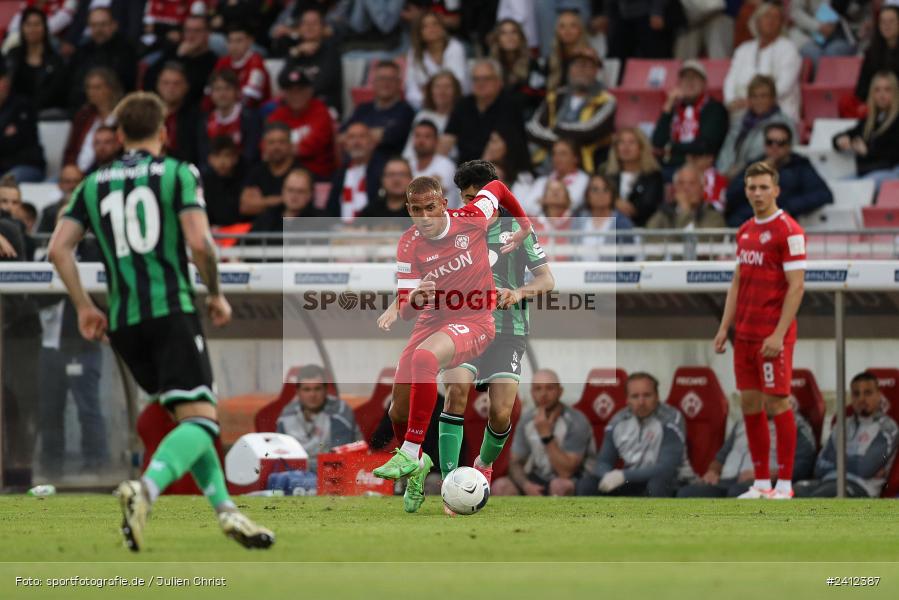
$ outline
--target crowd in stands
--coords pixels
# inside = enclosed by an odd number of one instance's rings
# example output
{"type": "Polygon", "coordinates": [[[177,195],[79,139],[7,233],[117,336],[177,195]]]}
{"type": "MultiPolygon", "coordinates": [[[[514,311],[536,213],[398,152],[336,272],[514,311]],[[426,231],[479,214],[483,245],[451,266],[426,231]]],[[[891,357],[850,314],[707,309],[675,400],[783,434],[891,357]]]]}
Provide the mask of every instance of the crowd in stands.
{"type": "MultiPolygon", "coordinates": [[[[17,183],[58,181],[63,200],[77,172],[81,178],[120,155],[113,110],[122,95],[136,89],[156,91],[168,107],[166,153],[195,164],[201,172],[211,223],[234,232],[281,232],[277,216],[330,216],[339,227],[366,227],[363,217],[400,214],[398,173],[385,173],[387,165],[440,178],[452,206],[461,201],[451,182],[455,165],[476,158],[491,160],[532,216],[544,219],[544,230],[578,227],[593,230],[640,228],[674,229],[737,226],[751,213],[742,191],[742,170],[758,159],[777,165],[783,191],[780,206],[797,218],[835,202],[827,182],[808,159],[794,149],[809,135],[800,87],[826,57],[860,56],[856,89],[839,98],[840,114],[858,123],[833,138],[833,150],[856,161],[856,177],[881,182],[899,178],[899,151],[893,141],[899,129],[899,3],[891,0],[732,0],[704,3],[669,0],[490,0],[470,3],[446,0],[55,0],[22,0],[6,27],[0,65],[0,175],[12,175],[17,183]],[[652,120],[636,122],[623,113],[629,62],[641,59],[680,60],[671,78],[663,67],[651,66],[643,84],[666,94],[652,120]],[[40,136],[38,123],[55,119],[71,122],[61,156],[47,156],[51,144],[40,136]],[[287,201],[287,178],[295,172],[301,188],[313,187],[311,199],[287,201]],[[360,82],[346,78],[343,70],[347,57],[365,61],[360,82]],[[713,85],[708,59],[730,60],[723,80],[713,85]],[[59,172],[48,173],[48,164],[62,164],[59,172]]],[[[27,196],[12,218],[30,226],[20,228],[28,236],[55,216],[56,202],[36,217],[27,196]]]]}

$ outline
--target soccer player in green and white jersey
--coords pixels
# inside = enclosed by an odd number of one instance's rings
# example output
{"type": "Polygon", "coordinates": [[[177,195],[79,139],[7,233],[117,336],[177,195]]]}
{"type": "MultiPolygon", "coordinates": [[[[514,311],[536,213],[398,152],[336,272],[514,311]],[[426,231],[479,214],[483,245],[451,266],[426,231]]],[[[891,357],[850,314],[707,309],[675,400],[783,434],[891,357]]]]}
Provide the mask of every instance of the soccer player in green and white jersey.
{"type": "Polygon", "coordinates": [[[124,98],[115,110],[120,138],[126,150],[124,157],[88,176],[75,192],[53,235],[48,252],[77,309],[80,332],[85,338],[99,340],[107,336],[141,387],[157,398],[179,424],[163,439],[140,480],[122,482],[117,490],[123,514],[122,532],[127,546],[134,552],[144,547],[144,528],[153,503],[168,486],[189,471],[217,513],[222,532],[247,547],[268,548],[274,541],[274,534],[241,514],[230,498],[214,443],[219,434],[211,366],[193,295],[185,246],[190,248],[193,260],[208,290],[206,303],[211,322],[220,327],[231,319],[231,308],[220,289],[216,254],[210,232],[197,170],[194,166],[162,155],[165,139],[165,107],[156,95],[138,92],[124,98]],[[99,310],[83,288],[72,252],[88,229],[97,237],[105,265],[109,304],[108,316],[99,310]]]}

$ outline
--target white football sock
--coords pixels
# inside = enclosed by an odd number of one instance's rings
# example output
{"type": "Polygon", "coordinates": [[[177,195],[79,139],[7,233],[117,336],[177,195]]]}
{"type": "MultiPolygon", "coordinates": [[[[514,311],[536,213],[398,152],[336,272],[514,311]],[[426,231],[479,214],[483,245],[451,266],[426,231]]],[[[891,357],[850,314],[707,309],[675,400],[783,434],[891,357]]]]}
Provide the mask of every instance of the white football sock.
{"type": "Polygon", "coordinates": [[[407,441],[404,441],[401,447],[401,451],[411,458],[417,460],[420,458],[421,448],[421,444],[418,444],[407,441]]]}
{"type": "Polygon", "coordinates": [[[160,490],[154,481],[146,477],[142,477],[141,481],[146,489],[148,498],[151,504],[155,503],[160,494],[160,490]]]}
{"type": "Polygon", "coordinates": [[[771,480],[763,480],[755,479],[752,486],[760,490],[768,490],[772,489],[771,480]]]}
{"type": "Polygon", "coordinates": [[[778,480],[775,487],[776,491],[781,493],[788,494],[792,492],[792,485],[791,481],[787,480],[778,480]]]}

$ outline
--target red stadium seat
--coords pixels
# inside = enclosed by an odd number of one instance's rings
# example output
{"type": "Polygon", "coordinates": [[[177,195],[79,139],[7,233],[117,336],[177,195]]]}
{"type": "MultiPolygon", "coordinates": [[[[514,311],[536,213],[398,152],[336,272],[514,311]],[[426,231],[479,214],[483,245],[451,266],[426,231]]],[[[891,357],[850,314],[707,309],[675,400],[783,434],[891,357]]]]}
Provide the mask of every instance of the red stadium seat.
{"type": "MultiPolygon", "coordinates": [[[[298,382],[296,378],[301,368],[300,366],[290,368],[285,378],[285,381],[279,394],[276,399],[263,407],[257,412],[254,418],[256,432],[275,432],[277,420],[286,405],[296,397],[298,382]]],[[[327,393],[333,395],[337,395],[337,390],[334,382],[327,382],[327,393]]]]}
{"type": "MultiPolygon", "coordinates": [[[[152,402],[143,409],[138,417],[136,425],[136,431],[144,446],[144,451],[141,471],[145,471],[153,454],[165,436],[176,427],[176,422],[170,413],[157,402],[152,402]]],[[[189,472],[165,489],[164,494],[181,495],[202,495],[189,472]]],[[[223,451],[220,439],[216,439],[215,444],[219,459],[223,463],[223,451]]]]}
{"type": "Polygon", "coordinates": [[[393,382],[396,368],[383,368],[379,375],[371,396],[366,402],[357,407],[354,411],[356,421],[366,442],[371,443],[371,439],[388,407],[388,403],[392,395],[393,382]]]}
{"type": "Polygon", "coordinates": [[[374,100],[374,92],[373,88],[365,86],[356,86],[351,88],[351,96],[354,108],[360,105],[374,100]]]}
{"type": "Polygon", "coordinates": [[[679,367],[675,372],[667,403],[681,411],[686,421],[688,458],[695,472],[700,475],[706,472],[707,468],[722,445],[725,437],[728,408],[727,400],[713,369],[706,367],[679,367]]]}
{"type": "Polygon", "coordinates": [[[823,423],[826,409],[824,400],[813,373],[807,369],[794,369],[791,388],[792,399],[795,400],[794,410],[798,411],[811,425],[815,437],[816,449],[820,448],[823,423]]]}
{"type": "Polygon", "coordinates": [[[849,57],[822,57],[819,62],[815,79],[813,83],[807,83],[802,79],[801,87],[804,124],[811,130],[811,126],[817,118],[838,118],[840,114],[840,103],[844,96],[853,95],[861,67],[862,57],[857,56],[849,57]]]}
{"type": "Polygon", "coordinates": [[[723,90],[724,82],[731,65],[731,59],[726,58],[722,59],[705,59],[699,60],[707,72],[707,86],[710,95],[717,100],[723,102],[723,90]]]}
{"type": "Polygon", "coordinates": [[[652,89],[666,91],[675,85],[680,64],[679,60],[643,59],[637,59],[631,58],[626,61],[624,72],[620,84],[620,88],[648,90],[652,89]]]}
{"type": "Polygon", "coordinates": [[[878,208],[894,207],[899,208],[899,180],[891,180],[883,182],[878,193],[875,203],[878,208]]]}
{"type": "Polygon", "coordinates": [[[862,208],[863,222],[865,228],[896,228],[899,224],[899,206],[890,206],[886,207],[876,206],[862,208]]]}
{"type": "Polygon", "coordinates": [[[611,90],[617,101],[615,120],[616,129],[627,127],[639,127],[641,123],[655,123],[661,114],[665,99],[665,92],[660,90],[642,89],[631,89],[620,88],[611,90]]]}
{"type": "Polygon", "coordinates": [[[860,73],[863,60],[863,56],[837,56],[833,57],[825,56],[820,59],[814,81],[814,85],[823,85],[849,87],[854,90],[860,73]]]}
{"type": "MultiPolygon", "coordinates": [[[[471,465],[479,453],[484,431],[488,422],[488,397],[486,392],[479,392],[472,387],[464,415],[464,430],[463,445],[460,459],[464,465],[471,465]]],[[[522,411],[520,398],[516,397],[515,403],[511,417],[512,432],[506,442],[503,450],[493,465],[493,479],[504,476],[508,471],[511,453],[511,448],[517,424],[522,411]]]]}
{"type": "Polygon", "coordinates": [[[590,371],[580,399],[573,407],[583,413],[587,418],[592,426],[597,450],[601,447],[606,426],[613,416],[626,405],[626,386],[627,372],[622,369],[605,369],[597,368],[590,371]]]}

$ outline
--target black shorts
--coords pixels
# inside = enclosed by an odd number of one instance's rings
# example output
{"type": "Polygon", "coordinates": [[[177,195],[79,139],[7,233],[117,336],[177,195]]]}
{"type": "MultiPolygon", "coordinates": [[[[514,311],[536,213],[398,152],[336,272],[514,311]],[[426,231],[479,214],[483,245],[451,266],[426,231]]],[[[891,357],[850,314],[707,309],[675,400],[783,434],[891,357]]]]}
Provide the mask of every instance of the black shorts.
{"type": "Polygon", "coordinates": [[[477,390],[482,392],[487,390],[488,385],[493,379],[502,378],[508,378],[520,382],[521,365],[525,355],[527,344],[527,338],[523,336],[504,335],[500,333],[488,347],[485,352],[473,360],[459,365],[473,373],[475,377],[475,385],[477,390]]]}
{"type": "Polygon", "coordinates": [[[197,314],[177,313],[144,321],[135,325],[123,327],[109,334],[111,345],[128,367],[140,387],[149,394],[156,395],[163,406],[168,407],[179,402],[194,401],[208,401],[215,404],[216,400],[213,388],[212,370],[208,355],[206,342],[197,314]]]}

